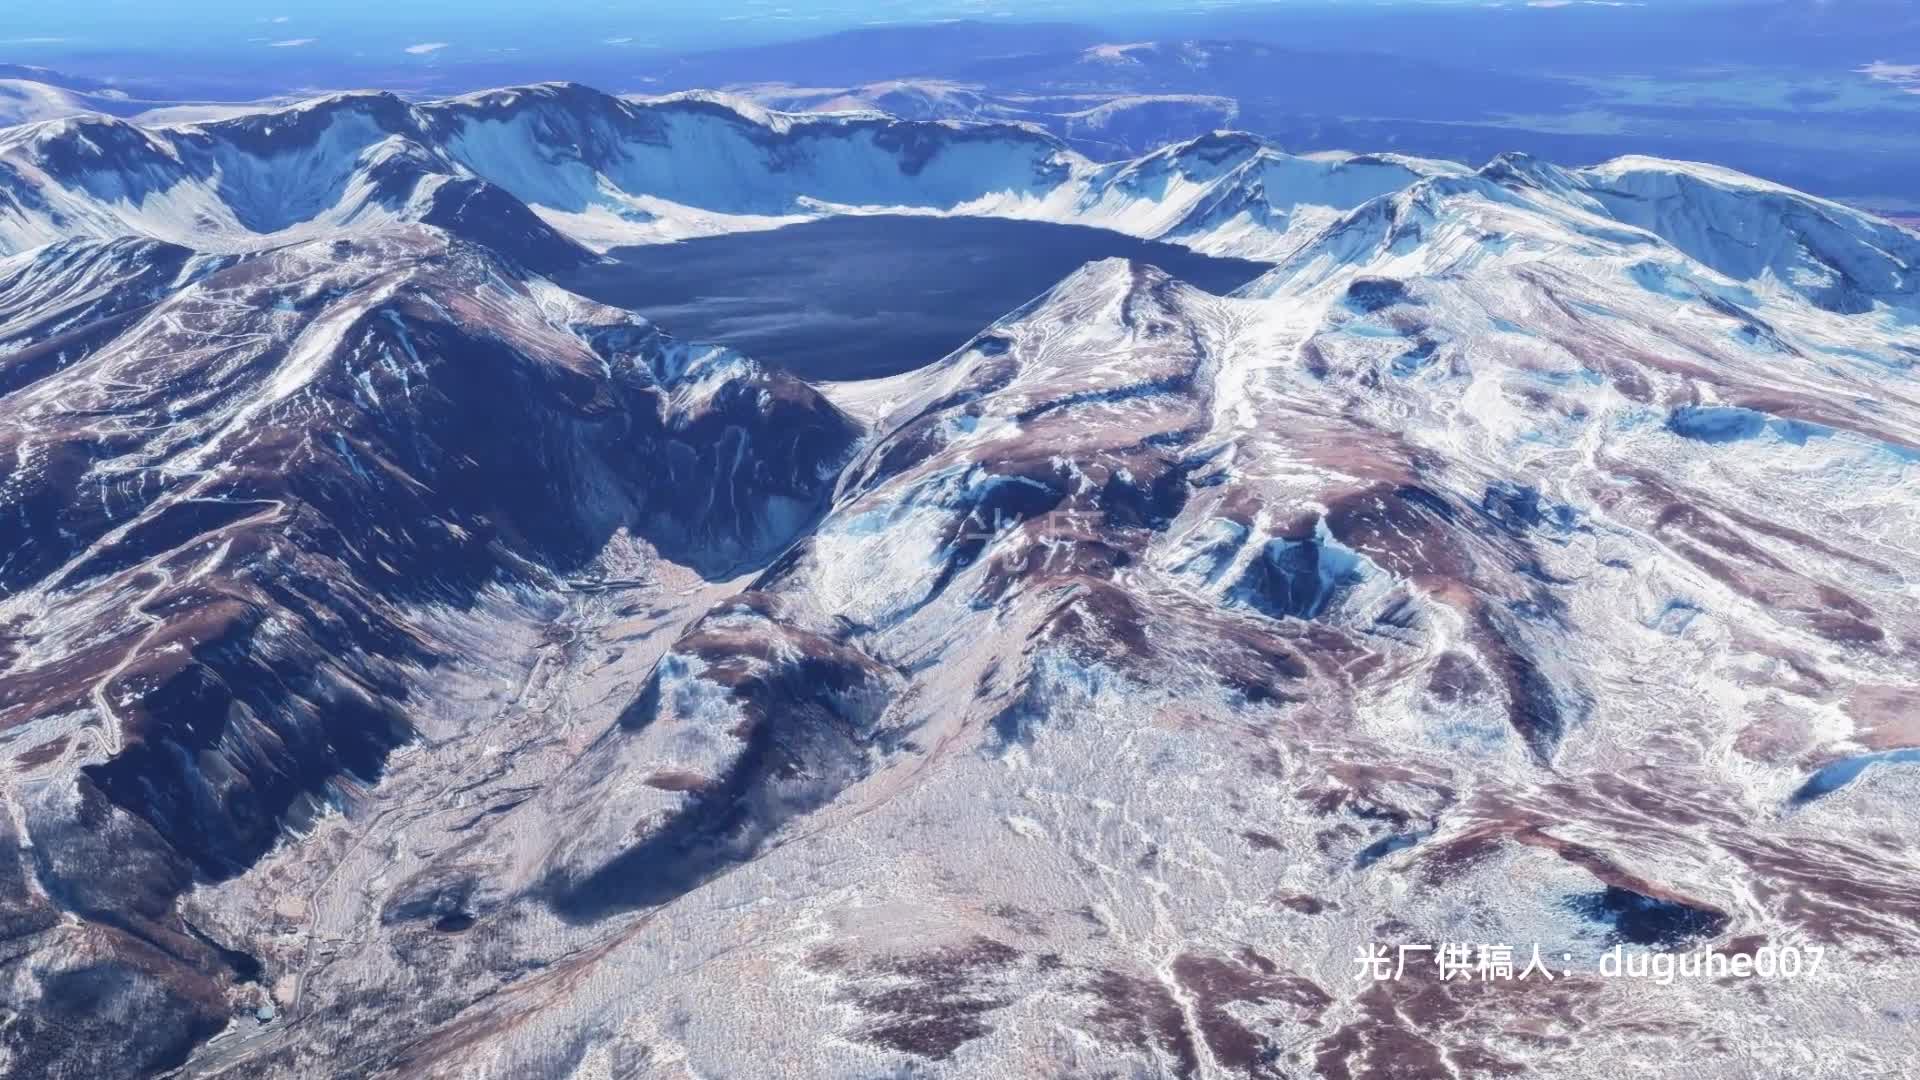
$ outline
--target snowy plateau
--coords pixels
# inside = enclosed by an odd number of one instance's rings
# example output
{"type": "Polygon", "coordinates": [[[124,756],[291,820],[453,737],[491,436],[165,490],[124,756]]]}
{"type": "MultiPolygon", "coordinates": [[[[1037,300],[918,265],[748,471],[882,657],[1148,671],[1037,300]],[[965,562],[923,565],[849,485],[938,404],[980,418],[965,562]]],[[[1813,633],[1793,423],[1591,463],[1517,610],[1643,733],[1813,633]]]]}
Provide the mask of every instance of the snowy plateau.
{"type": "Polygon", "coordinates": [[[0,129],[0,1073],[12,1077],[872,1078],[877,1077],[1848,1077],[1916,1075],[1920,1020],[1920,235],[1842,206],[1711,166],[1632,157],[1578,170],[1511,155],[1476,168],[1390,155],[1290,153],[1223,131],[1120,162],[1093,162],[1038,128],[845,112],[785,114],[713,93],[630,100],[556,83],[419,103],[360,93],[219,119],[155,125],[90,114],[0,129]],[[933,364],[878,380],[813,383],[555,284],[611,249],[858,214],[980,216],[1093,226],[1272,267],[1224,297],[1123,259],[1089,263],[933,364]],[[1534,944],[1556,960],[1553,981],[1355,977],[1370,947],[1448,942],[1534,944]],[[1596,975],[1603,956],[1822,948],[1817,975],[1652,983],[1596,975]]]}

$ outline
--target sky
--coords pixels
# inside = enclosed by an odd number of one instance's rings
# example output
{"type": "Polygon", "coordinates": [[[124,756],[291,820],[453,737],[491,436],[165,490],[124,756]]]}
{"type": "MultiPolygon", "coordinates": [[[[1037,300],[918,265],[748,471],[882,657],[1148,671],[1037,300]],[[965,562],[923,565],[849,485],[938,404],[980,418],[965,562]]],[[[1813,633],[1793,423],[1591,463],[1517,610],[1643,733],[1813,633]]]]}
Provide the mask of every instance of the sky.
{"type": "MultiPolygon", "coordinates": [[[[863,25],[959,18],[1086,21],[1107,24],[1204,17],[1226,11],[1320,8],[1353,10],[1391,5],[1391,0],[887,0],[384,0],[336,0],[326,3],[274,3],[270,0],[183,0],[165,5],[148,0],[70,0],[60,3],[7,2],[11,9],[0,26],[0,49],[17,56],[35,46],[104,49],[185,46],[196,52],[252,47],[315,48],[338,52],[397,51],[440,42],[443,50],[505,48],[530,32],[542,42],[608,43],[678,49],[767,41],[863,25]]],[[[1535,8],[1589,3],[1593,0],[1505,0],[1510,6],[1535,8]]],[[[1404,0],[1403,7],[1431,7],[1446,0],[1404,0]]],[[[1696,0],[1641,0],[1670,7],[1696,0]]],[[[1460,0],[1460,7],[1488,7],[1482,0],[1460,0]]]]}
{"type": "Polygon", "coordinates": [[[627,38],[635,43],[674,48],[768,40],[871,23],[969,17],[1075,18],[1113,11],[1165,9],[1169,5],[1130,0],[1097,5],[1078,0],[869,0],[850,2],[794,0],[660,0],[644,3],[615,0],[471,0],[347,0],[318,4],[194,0],[164,5],[145,0],[78,0],[60,4],[21,4],[7,16],[3,40],[58,38],[63,43],[118,47],[158,38],[209,46],[239,47],[267,36],[277,42],[310,39],[316,45],[345,49],[399,49],[434,40],[463,38],[476,47],[499,47],[507,32],[537,30],[543,41],[566,36],[588,42],[627,38]]]}
{"type": "Polygon", "coordinates": [[[1323,51],[1398,53],[1499,69],[1616,75],[1662,67],[1809,66],[1852,71],[1868,64],[1902,79],[1920,66],[1920,0],[645,0],[180,0],[169,5],[148,0],[0,0],[0,64],[36,65],[126,88],[134,96],[232,100],[343,86],[375,86],[418,94],[548,78],[570,78],[617,90],[638,89],[671,55],[805,38],[845,29],[967,19],[1005,27],[1045,21],[1089,25],[1122,41],[1159,37],[1246,38],[1323,51]]]}

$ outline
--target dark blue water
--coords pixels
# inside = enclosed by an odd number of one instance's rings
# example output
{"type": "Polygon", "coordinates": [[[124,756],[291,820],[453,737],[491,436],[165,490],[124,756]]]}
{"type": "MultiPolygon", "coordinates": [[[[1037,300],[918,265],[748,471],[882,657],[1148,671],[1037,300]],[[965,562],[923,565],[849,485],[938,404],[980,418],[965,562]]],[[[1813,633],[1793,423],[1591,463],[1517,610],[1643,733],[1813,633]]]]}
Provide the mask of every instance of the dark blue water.
{"type": "Polygon", "coordinates": [[[1830,763],[1815,772],[1792,797],[1793,803],[1802,804],[1832,793],[1856,779],[1870,766],[1878,765],[1911,764],[1920,765],[1920,748],[1906,748],[1858,755],[1830,763]]]}
{"type": "Polygon", "coordinates": [[[957,348],[994,320],[1038,295],[1088,261],[1117,256],[1145,261],[1210,292],[1227,293],[1263,273],[1265,264],[1200,255],[1179,247],[1085,227],[991,219],[877,216],[833,218],[766,231],[615,250],[616,263],[588,268],[562,280],[567,287],[593,298],[639,311],[681,339],[723,343],[813,380],[879,377],[923,366],[957,348]]]}

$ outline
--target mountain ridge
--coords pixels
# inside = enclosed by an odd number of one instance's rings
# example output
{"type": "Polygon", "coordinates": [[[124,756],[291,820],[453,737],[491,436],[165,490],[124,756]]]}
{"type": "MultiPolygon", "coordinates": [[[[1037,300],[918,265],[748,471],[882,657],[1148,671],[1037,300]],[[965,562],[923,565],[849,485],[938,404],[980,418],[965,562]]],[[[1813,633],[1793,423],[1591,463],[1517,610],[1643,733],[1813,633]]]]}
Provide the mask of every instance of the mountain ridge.
{"type": "MultiPolygon", "coordinates": [[[[1029,125],[898,120],[868,113],[786,115],[726,95],[686,93],[651,99],[619,99],[576,84],[557,83],[481,92],[417,105],[381,92],[338,94],[251,116],[148,128],[109,118],[59,120],[0,131],[0,243],[14,252],[65,235],[139,235],[237,251],[388,222],[423,221],[477,238],[535,268],[564,266],[610,246],[773,226],[833,213],[922,212],[1012,217],[1101,226],[1214,254],[1273,259],[1303,230],[1426,177],[1468,175],[1461,166],[1393,155],[1337,154],[1288,155],[1258,136],[1223,132],[1202,136],[1126,161],[1095,164],[1029,125]],[[274,191],[272,206],[245,202],[274,191]]],[[[1725,188],[1724,173],[1644,160],[1626,176],[1702,176],[1706,186],[1725,188]]],[[[1593,192],[1618,162],[1567,175],[1593,192]]],[[[1858,214],[1816,199],[1821,215],[1858,214]]],[[[1632,200],[1614,199],[1611,213],[1627,213],[1632,200]]]]}

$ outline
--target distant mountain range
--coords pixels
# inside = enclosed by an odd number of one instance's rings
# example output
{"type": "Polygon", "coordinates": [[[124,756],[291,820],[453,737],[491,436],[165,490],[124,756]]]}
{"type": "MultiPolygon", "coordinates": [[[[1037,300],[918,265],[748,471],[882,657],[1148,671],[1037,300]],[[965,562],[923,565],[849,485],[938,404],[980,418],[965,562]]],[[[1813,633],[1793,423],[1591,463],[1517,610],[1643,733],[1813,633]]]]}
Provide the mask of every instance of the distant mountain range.
{"type": "Polygon", "coordinates": [[[1475,164],[1514,148],[1568,163],[1591,163],[1634,152],[1718,162],[1805,189],[1879,208],[1920,207],[1920,158],[1894,134],[1920,124],[1920,99],[1869,73],[1920,44],[1920,17],[1899,0],[1844,0],[1812,5],[1780,0],[1733,3],[1634,5],[1270,5],[1233,8],[1180,30],[1158,25],[1125,28],[961,24],[864,28],[779,45],[643,60],[639,77],[646,92],[699,87],[732,88],[778,108],[835,108],[864,102],[926,118],[1023,120],[1040,124],[1097,160],[1129,157],[1222,127],[1258,133],[1291,150],[1385,150],[1475,164]]]}
{"type": "MultiPolygon", "coordinates": [[[[1475,172],[1452,163],[1390,155],[1290,155],[1256,136],[1221,131],[1178,142],[1137,158],[1102,164],[1088,159],[1034,125],[902,119],[877,112],[781,113],[726,95],[701,92],[625,100],[574,84],[543,84],[415,104],[385,93],[342,94],[204,123],[144,125],[102,116],[76,117],[0,130],[0,254],[62,238],[142,236],[206,250],[245,251],[338,231],[406,221],[438,225],[538,269],[578,261],[610,246],[773,226],[835,213],[908,212],[999,216],[1093,225],[1227,255],[1276,259],[1343,213],[1422,180],[1470,182],[1475,172]]],[[[1681,197],[1650,204],[1609,196],[1611,177],[1655,172],[1701,193],[1719,190],[1726,172],[1623,162],[1558,175],[1554,183],[1586,204],[1639,225],[1703,211],[1681,197]]],[[[1733,255],[1746,236],[1706,258],[1805,261],[1854,280],[1826,246],[1733,255]]],[[[1821,203],[1816,217],[1841,216],[1852,230],[1887,231],[1856,212],[1821,203]]],[[[1684,243],[1703,252],[1716,246],[1711,234],[1686,233],[1684,243]]],[[[1779,190],[1741,179],[1736,192],[1779,190]]]]}
{"type": "Polygon", "coordinates": [[[902,120],[876,113],[794,114],[770,112],[741,99],[700,93],[628,101],[572,84],[547,84],[413,105],[387,94],[334,95],[282,109],[200,123],[149,126],[93,115],[0,131],[0,252],[21,250],[61,237],[139,235],[205,249],[248,250],[336,230],[405,220],[440,225],[539,268],[584,258],[588,249],[768,226],[836,213],[890,211],[992,215],[1100,225],[1138,236],[1182,241],[1204,251],[1255,256],[1276,250],[1289,231],[1428,175],[1465,175],[1457,165],[1397,157],[1342,154],[1296,157],[1242,134],[1207,135],[1137,159],[1099,165],[1031,125],[902,120]]]}

